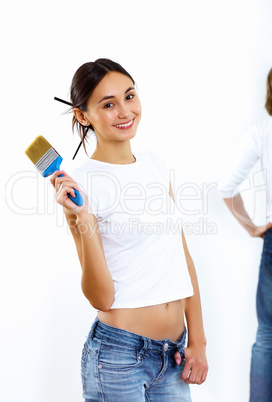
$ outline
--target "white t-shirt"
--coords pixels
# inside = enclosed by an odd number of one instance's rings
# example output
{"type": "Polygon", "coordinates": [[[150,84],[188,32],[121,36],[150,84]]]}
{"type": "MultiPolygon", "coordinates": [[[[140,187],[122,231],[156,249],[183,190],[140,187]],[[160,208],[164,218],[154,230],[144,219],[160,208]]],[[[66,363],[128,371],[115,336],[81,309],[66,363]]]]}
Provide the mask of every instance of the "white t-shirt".
{"type": "Polygon", "coordinates": [[[272,117],[268,117],[268,118],[256,124],[245,134],[237,148],[225,167],[218,183],[220,193],[223,198],[231,198],[235,196],[239,193],[239,186],[247,176],[251,169],[258,159],[260,159],[262,171],[266,179],[267,191],[267,223],[272,221],[272,117]]]}
{"type": "Polygon", "coordinates": [[[81,167],[74,170],[72,177],[80,186],[88,197],[93,213],[97,218],[106,261],[114,283],[115,291],[115,297],[111,308],[134,308],[155,305],[185,298],[193,295],[193,289],[185,258],[182,241],[182,220],[169,193],[169,170],[163,158],[150,150],[135,154],[136,162],[129,164],[113,164],[90,159],[86,160],[81,167]]]}

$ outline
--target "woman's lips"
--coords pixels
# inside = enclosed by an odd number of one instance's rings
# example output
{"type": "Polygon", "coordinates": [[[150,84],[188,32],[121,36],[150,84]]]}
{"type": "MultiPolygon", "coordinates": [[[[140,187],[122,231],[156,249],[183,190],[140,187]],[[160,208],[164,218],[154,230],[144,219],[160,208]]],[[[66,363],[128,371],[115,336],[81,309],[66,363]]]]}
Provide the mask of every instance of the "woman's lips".
{"type": "Polygon", "coordinates": [[[123,130],[131,128],[133,125],[135,118],[133,118],[133,119],[125,123],[120,124],[116,125],[114,125],[114,127],[119,129],[123,129],[123,130]]]}

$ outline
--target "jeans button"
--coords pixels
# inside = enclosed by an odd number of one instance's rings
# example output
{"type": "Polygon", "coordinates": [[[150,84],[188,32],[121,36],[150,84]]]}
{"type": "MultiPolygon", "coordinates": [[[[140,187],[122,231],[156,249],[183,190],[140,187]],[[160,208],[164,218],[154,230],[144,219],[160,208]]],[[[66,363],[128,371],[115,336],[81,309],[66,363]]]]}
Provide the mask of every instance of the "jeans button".
{"type": "Polygon", "coordinates": [[[166,352],[167,351],[169,346],[168,343],[165,343],[164,346],[164,351],[166,352]]]}

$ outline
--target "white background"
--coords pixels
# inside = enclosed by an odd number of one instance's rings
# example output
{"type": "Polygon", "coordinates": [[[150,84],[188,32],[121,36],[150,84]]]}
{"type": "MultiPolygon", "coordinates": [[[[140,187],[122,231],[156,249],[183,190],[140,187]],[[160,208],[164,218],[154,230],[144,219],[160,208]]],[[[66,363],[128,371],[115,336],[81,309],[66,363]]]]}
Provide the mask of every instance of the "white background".
{"type": "MultiPolygon", "coordinates": [[[[249,376],[250,354],[256,330],[255,296],[262,240],[250,238],[231,215],[220,198],[216,184],[223,165],[245,131],[254,123],[266,116],[264,108],[266,76],[272,65],[272,3],[268,0],[224,0],[158,1],[132,2],[127,0],[105,1],[35,1],[6,1],[1,13],[1,129],[2,133],[1,164],[2,257],[0,286],[1,336],[0,400],[4,402],[81,402],[80,358],[82,347],[95,315],[94,311],[82,294],[80,284],[81,272],[72,238],[64,222],[62,211],[55,203],[53,190],[49,182],[38,175],[23,151],[38,134],[43,134],[64,158],[63,169],[72,169],[71,159],[79,139],[71,133],[71,115],[62,113],[68,108],[52,99],[57,96],[68,100],[69,88],[73,74],[80,65],[100,57],[108,57],[122,64],[135,79],[143,109],[143,116],[138,132],[131,144],[133,152],[151,149],[163,155],[175,173],[174,193],[181,184],[190,182],[202,192],[201,199],[186,202],[188,211],[199,209],[194,215],[188,215],[194,233],[187,235],[187,241],[196,266],[200,285],[206,334],[208,341],[209,376],[205,384],[191,387],[193,402],[247,402],[249,394],[249,376]],[[206,232],[205,223],[214,226],[216,234],[206,232]],[[204,186],[212,186],[206,197],[204,186]]],[[[257,224],[265,223],[264,191],[262,185],[254,199],[254,189],[244,191],[244,198],[249,211],[257,224]]],[[[90,140],[89,155],[94,151],[95,142],[90,140]]],[[[78,162],[86,157],[81,149],[78,162]]],[[[258,173],[258,165],[253,172],[258,173]]]]}

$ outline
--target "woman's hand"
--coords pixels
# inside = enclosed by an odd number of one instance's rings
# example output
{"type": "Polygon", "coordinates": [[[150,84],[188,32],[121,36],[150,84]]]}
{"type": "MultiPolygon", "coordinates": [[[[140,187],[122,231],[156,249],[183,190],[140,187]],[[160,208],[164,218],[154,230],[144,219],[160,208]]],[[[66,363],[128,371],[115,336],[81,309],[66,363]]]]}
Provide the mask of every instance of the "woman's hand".
{"type": "MultiPolygon", "coordinates": [[[[208,369],[207,359],[206,356],[205,345],[197,345],[193,346],[190,346],[184,349],[185,360],[185,364],[181,376],[181,380],[188,384],[202,384],[206,380],[208,369]]],[[[177,365],[181,364],[181,357],[179,352],[176,352],[174,356],[177,365]]]]}
{"type": "Polygon", "coordinates": [[[267,225],[260,226],[256,226],[252,229],[249,232],[250,236],[253,237],[259,237],[264,238],[264,236],[267,230],[271,228],[272,228],[272,223],[268,223],[267,225]]]}
{"type": "Polygon", "coordinates": [[[88,212],[89,204],[86,196],[81,190],[77,183],[73,181],[73,180],[67,173],[62,170],[54,172],[50,179],[51,184],[53,185],[56,191],[55,196],[57,202],[64,207],[64,212],[67,214],[74,214],[78,216],[88,212]],[[75,197],[74,189],[78,190],[82,197],[84,202],[82,206],[77,206],[68,196],[69,193],[73,197],[75,197]],[[58,177],[63,174],[63,177],[58,177]]]}

